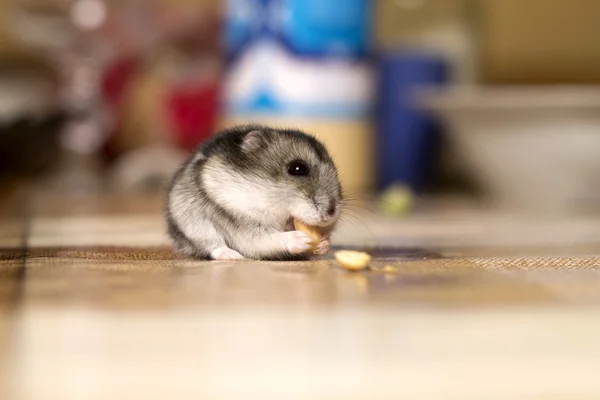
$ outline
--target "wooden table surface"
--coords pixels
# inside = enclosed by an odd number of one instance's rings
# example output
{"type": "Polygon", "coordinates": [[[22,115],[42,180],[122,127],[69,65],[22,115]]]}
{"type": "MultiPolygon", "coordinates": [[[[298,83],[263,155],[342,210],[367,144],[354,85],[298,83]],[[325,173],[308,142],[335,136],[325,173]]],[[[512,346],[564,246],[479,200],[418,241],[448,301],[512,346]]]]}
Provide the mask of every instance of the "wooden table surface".
{"type": "Polygon", "coordinates": [[[331,255],[308,262],[200,262],[175,258],[164,233],[161,196],[102,195],[77,197],[23,190],[3,198],[0,217],[0,399],[413,399],[591,399],[600,397],[600,218],[537,218],[437,205],[404,219],[390,219],[356,206],[333,240],[336,248],[364,248],[374,256],[373,270],[352,274],[338,268],[331,255]],[[385,274],[376,268],[391,264],[397,267],[397,274],[385,274]]]}

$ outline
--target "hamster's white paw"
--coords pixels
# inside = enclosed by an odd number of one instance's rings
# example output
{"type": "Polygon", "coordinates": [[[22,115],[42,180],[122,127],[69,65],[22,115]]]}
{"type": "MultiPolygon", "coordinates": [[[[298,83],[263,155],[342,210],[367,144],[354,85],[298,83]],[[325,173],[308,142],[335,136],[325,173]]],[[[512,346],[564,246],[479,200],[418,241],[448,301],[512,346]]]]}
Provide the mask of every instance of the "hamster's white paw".
{"type": "Polygon", "coordinates": [[[318,245],[316,250],[316,254],[319,255],[323,255],[327,253],[330,249],[331,245],[331,242],[329,238],[323,238],[318,245]]]}
{"type": "Polygon", "coordinates": [[[219,247],[211,252],[211,258],[214,260],[243,260],[244,258],[240,253],[227,247],[219,247]]]}
{"type": "Polygon", "coordinates": [[[308,251],[312,248],[312,238],[308,235],[303,232],[299,231],[292,231],[290,232],[286,232],[282,234],[282,239],[284,247],[292,254],[302,254],[308,251]]]}

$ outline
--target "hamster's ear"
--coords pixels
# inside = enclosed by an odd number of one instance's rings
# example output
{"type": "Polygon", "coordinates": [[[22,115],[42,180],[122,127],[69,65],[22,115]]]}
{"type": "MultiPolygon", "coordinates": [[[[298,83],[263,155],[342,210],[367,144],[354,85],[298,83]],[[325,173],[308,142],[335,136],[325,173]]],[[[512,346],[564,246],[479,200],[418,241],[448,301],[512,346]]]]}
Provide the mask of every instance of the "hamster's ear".
{"type": "Polygon", "coordinates": [[[250,132],[245,135],[241,146],[242,150],[247,153],[255,151],[262,147],[266,140],[265,136],[263,132],[258,130],[255,130],[250,132]]]}

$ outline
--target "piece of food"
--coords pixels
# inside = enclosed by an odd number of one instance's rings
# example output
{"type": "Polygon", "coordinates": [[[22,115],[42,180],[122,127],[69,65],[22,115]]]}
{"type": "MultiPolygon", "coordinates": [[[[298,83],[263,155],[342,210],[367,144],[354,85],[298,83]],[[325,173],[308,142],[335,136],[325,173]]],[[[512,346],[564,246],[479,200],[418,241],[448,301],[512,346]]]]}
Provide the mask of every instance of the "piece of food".
{"type": "Polygon", "coordinates": [[[397,274],[398,272],[398,268],[394,266],[390,265],[387,265],[383,267],[382,271],[387,274],[397,274]]]}
{"type": "Polygon", "coordinates": [[[317,227],[307,225],[300,220],[294,219],[294,225],[295,229],[303,232],[310,236],[313,240],[313,253],[316,253],[317,248],[322,238],[322,234],[319,228],[317,227]]]}
{"type": "Polygon", "coordinates": [[[355,271],[359,271],[365,269],[368,265],[371,259],[370,255],[366,253],[355,251],[343,250],[335,252],[335,257],[338,263],[343,267],[348,270],[355,271]]]}

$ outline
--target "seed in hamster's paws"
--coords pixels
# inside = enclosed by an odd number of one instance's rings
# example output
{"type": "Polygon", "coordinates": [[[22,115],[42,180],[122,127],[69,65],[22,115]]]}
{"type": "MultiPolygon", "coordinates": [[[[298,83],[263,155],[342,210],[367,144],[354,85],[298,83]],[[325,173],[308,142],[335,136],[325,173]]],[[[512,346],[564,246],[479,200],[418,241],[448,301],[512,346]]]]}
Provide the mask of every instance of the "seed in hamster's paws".
{"type": "Polygon", "coordinates": [[[331,241],[327,238],[323,238],[318,245],[316,249],[316,254],[319,255],[323,255],[327,253],[330,249],[331,245],[331,241]]]}
{"type": "Polygon", "coordinates": [[[313,253],[317,254],[317,245],[321,242],[322,238],[322,234],[319,228],[315,226],[310,226],[299,220],[294,218],[293,222],[295,229],[301,231],[305,233],[311,237],[313,241],[313,253]]]}
{"type": "Polygon", "coordinates": [[[211,258],[215,260],[243,260],[244,258],[240,253],[227,247],[219,247],[211,252],[211,258]]]}
{"type": "Polygon", "coordinates": [[[312,249],[313,244],[313,240],[310,236],[305,233],[301,231],[292,231],[290,232],[286,232],[282,234],[283,243],[285,248],[292,254],[302,254],[312,249]]]}

